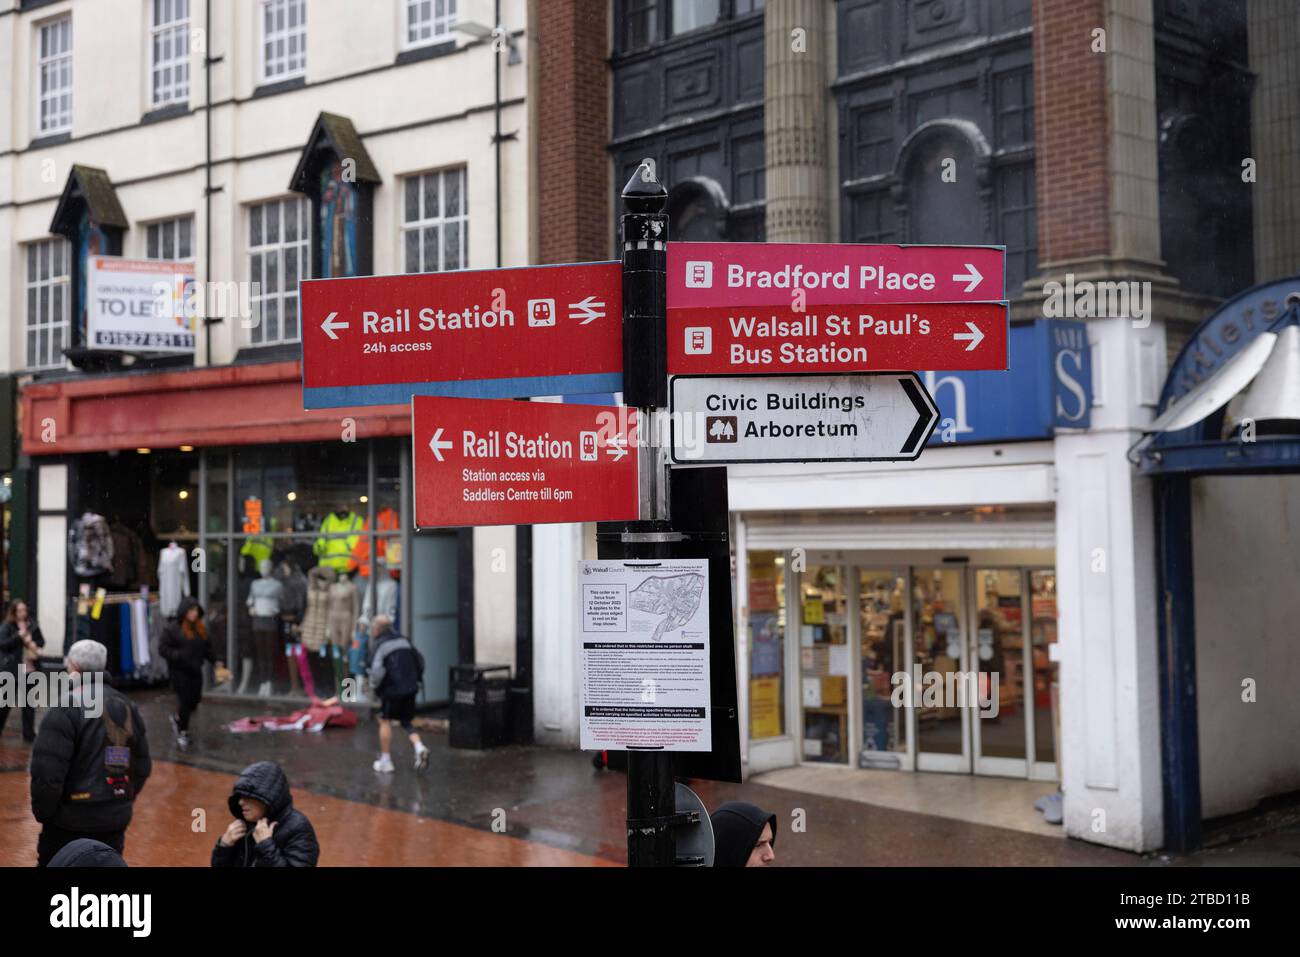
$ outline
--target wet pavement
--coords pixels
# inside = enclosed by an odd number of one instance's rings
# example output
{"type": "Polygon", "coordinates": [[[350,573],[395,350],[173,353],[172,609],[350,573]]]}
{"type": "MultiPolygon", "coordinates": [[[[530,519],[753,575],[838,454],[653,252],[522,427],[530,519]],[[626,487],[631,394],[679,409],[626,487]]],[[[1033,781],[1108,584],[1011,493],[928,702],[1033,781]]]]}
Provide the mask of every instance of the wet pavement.
{"type": "MultiPolygon", "coordinates": [[[[364,717],[356,729],[330,729],[318,734],[299,732],[228,733],[221,725],[247,714],[286,713],[291,709],[205,699],[193,722],[194,747],[186,754],[175,750],[167,721],[172,699],[164,691],[133,694],[146,719],[156,771],[138,800],[125,854],[130,864],[206,866],[214,840],[231,818],[225,802],[238,771],[256,760],[277,760],[289,776],[296,804],[314,822],[322,848],[321,865],[617,865],[625,862],[625,776],[593,769],[589,754],[549,748],[514,746],[483,752],[450,749],[445,733],[422,732],[431,752],[430,768],[419,774],[411,768],[411,747],[399,731],[394,740],[395,775],[374,773],[376,725],[364,717]]],[[[794,865],[1041,865],[1129,866],[1164,862],[1071,840],[749,782],[737,785],[697,780],[691,784],[709,808],[729,799],[746,799],[778,814],[777,864],[794,865]],[[805,831],[791,832],[794,820],[805,822],[805,831]]],[[[12,719],[0,743],[0,866],[34,864],[37,826],[29,814],[27,752],[12,719]]]]}

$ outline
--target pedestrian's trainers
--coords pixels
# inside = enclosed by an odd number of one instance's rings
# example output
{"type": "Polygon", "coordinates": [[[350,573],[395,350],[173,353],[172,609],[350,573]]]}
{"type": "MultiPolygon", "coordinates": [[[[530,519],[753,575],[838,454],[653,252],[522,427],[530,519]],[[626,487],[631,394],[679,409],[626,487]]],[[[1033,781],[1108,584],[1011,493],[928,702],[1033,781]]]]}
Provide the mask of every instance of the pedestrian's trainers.
{"type": "Polygon", "coordinates": [[[191,739],[187,733],[181,732],[177,738],[177,745],[180,751],[189,751],[191,744],[191,739]]]}
{"type": "Polygon", "coordinates": [[[415,770],[421,771],[427,768],[429,764],[429,756],[430,752],[428,748],[422,744],[416,744],[414,763],[415,770]]]}
{"type": "Polygon", "coordinates": [[[382,756],[375,760],[372,765],[374,771],[381,773],[395,773],[395,766],[389,756],[382,756]]]}

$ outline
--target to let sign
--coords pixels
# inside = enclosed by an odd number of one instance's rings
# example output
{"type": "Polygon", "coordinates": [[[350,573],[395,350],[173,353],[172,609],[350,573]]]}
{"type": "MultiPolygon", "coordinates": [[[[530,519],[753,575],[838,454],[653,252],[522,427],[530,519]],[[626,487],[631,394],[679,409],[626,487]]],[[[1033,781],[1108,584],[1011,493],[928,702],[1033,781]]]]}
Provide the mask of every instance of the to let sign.
{"type": "Polygon", "coordinates": [[[361,278],[306,280],[300,286],[302,324],[304,408],[311,409],[406,402],[414,395],[502,398],[618,391],[622,384],[621,265],[617,262],[361,278]]]}
{"type": "Polygon", "coordinates": [[[414,461],[414,510],[416,527],[473,526],[635,520],[638,516],[638,478],[635,410],[616,407],[414,396],[412,402],[414,461]]]}

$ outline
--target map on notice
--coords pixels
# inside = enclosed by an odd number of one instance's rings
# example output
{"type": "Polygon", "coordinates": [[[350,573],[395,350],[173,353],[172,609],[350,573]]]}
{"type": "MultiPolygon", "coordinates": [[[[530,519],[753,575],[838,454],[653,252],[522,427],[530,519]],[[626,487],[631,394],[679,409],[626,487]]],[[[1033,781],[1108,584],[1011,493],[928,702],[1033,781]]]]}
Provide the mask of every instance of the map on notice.
{"type": "MultiPolygon", "coordinates": [[[[657,618],[658,623],[650,637],[657,642],[665,631],[682,627],[694,617],[698,611],[705,584],[705,576],[691,573],[667,577],[647,578],[631,592],[630,601],[632,609],[657,618]]],[[[635,632],[642,622],[633,617],[632,627],[635,632]]]]}
{"type": "Polygon", "coordinates": [[[582,661],[581,748],[588,750],[632,750],[711,751],[708,566],[706,559],[665,559],[641,562],[613,560],[580,562],[580,612],[582,661]]]}

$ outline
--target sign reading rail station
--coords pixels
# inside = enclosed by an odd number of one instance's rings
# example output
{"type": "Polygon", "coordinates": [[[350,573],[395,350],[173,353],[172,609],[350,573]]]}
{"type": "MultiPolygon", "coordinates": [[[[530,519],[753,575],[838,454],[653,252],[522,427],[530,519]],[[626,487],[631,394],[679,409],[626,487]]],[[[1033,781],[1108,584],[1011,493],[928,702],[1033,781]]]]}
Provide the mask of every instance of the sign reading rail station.
{"type": "Polygon", "coordinates": [[[635,520],[638,516],[638,459],[635,433],[636,411],[615,407],[413,396],[412,401],[412,431],[414,454],[414,516],[416,528],[635,520]]]}
{"type": "Polygon", "coordinates": [[[677,376],[670,380],[673,462],[681,464],[716,464],[759,462],[911,461],[919,456],[939,420],[938,409],[915,373],[879,373],[851,375],[749,376],[711,377],[677,376]]]}
{"type": "Polygon", "coordinates": [[[622,268],[617,261],[584,264],[341,279],[304,280],[300,285],[302,327],[304,408],[311,409],[406,402],[414,395],[502,398],[619,391],[622,384],[622,268]]]}

